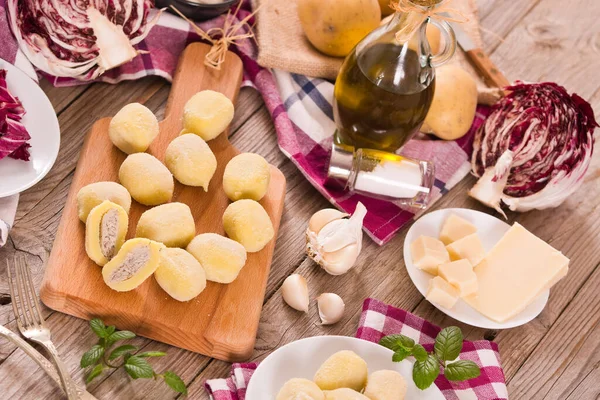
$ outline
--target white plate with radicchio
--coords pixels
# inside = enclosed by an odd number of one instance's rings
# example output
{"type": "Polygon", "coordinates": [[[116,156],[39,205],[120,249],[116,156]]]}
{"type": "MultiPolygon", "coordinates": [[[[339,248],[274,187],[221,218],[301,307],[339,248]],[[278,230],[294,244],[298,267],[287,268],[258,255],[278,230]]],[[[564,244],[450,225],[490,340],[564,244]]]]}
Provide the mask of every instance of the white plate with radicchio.
{"type": "Polygon", "coordinates": [[[60,143],[60,133],[58,121],[52,105],[44,93],[36,83],[22,71],[7,62],[0,60],[0,198],[21,192],[29,188],[38,182],[48,173],[55,161],[58,154],[60,143]]]}

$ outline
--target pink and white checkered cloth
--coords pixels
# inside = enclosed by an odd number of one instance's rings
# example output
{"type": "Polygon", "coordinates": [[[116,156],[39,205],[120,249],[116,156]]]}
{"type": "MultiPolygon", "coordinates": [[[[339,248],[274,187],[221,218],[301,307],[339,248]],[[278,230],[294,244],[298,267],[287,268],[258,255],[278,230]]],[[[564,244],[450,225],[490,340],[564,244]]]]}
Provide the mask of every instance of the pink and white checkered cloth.
{"type": "MultiPolygon", "coordinates": [[[[402,208],[397,204],[350,193],[349,192],[324,186],[332,138],[335,130],[332,105],[333,93],[333,84],[323,79],[315,79],[282,71],[265,69],[256,63],[257,48],[253,40],[247,40],[232,49],[243,59],[245,74],[244,85],[255,87],[261,94],[274,122],[281,150],[298,168],[317,190],[335,206],[352,214],[359,200],[366,206],[368,213],[364,221],[364,229],[375,242],[383,244],[392,238],[396,232],[415,218],[415,213],[402,208]]],[[[159,75],[170,81],[175,70],[179,56],[188,43],[201,40],[185,21],[168,13],[164,13],[146,39],[136,47],[149,53],[139,55],[131,62],[104,74],[99,80],[110,83],[141,78],[150,75],[159,75]]],[[[487,110],[481,107],[471,130],[464,138],[454,142],[429,139],[411,141],[403,148],[403,154],[419,159],[434,161],[436,169],[436,176],[431,203],[436,201],[469,173],[472,137],[485,118],[487,110]]],[[[6,0],[0,0],[0,57],[29,72],[34,71],[18,48],[8,26],[4,5],[6,0]]],[[[44,75],[54,86],[70,86],[85,83],[69,78],[60,78],[44,75]]],[[[224,15],[199,24],[204,30],[223,25],[224,15]]],[[[244,5],[238,17],[245,18],[251,11],[249,1],[244,0],[244,5]]]]}
{"type": "MultiPolygon", "coordinates": [[[[495,400],[508,399],[508,394],[497,345],[496,343],[484,340],[479,341],[465,341],[459,358],[474,361],[481,369],[481,375],[477,378],[462,382],[450,382],[441,374],[434,383],[448,400],[495,400]]],[[[378,343],[383,336],[400,333],[413,339],[424,346],[428,351],[432,350],[435,338],[441,329],[425,320],[404,310],[393,307],[374,299],[366,299],[363,304],[363,308],[356,337],[362,339],[378,343]]],[[[257,363],[232,364],[231,377],[224,379],[214,379],[205,381],[205,388],[214,400],[244,400],[247,385],[258,365],[257,363]]]]}

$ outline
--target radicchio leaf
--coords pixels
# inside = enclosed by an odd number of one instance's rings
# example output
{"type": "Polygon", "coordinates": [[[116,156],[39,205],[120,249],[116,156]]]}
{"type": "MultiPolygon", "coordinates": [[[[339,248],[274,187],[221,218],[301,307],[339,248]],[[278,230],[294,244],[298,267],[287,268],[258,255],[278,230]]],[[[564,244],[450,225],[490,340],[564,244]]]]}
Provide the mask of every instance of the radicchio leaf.
{"type": "Polygon", "coordinates": [[[30,156],[28,149],[31,146],[26,142],[31,138],[24,125],[20,122],[25,111],[20,101],[9,92],[6,80],[7,71],[0,69],[0,159],[7,157],[28,161],[30,156]]]}
{"type": "Polygon", "coordinates": [[[154,5],[154,0],[7,0],[8,12],[11,28],[19,44],[20,49],[37,68],[51,75],[62,77],[71,77],[83,80],[92,80],[108,70],[132,60],[138,53],[134,46],[147,36],[152,26],[157,22],[160,12],[156,12],[150,21],[149,14],[154,5]]]}
{"type": "Polygon", "coordinates": [[[565,88],[551,82],[530,84],[519,82],[513,86],[507,87],[509,94],[493,106],[491,114],[475,135],[472,159],[472,173],[481,178],[468,194],[501,212],[501,201],[514,211],[524,211],[556,207],[578,189],[589,166],[594,146],[593,131],[598,126],[591,105],[576,94],[569,95],[565,88]]]}

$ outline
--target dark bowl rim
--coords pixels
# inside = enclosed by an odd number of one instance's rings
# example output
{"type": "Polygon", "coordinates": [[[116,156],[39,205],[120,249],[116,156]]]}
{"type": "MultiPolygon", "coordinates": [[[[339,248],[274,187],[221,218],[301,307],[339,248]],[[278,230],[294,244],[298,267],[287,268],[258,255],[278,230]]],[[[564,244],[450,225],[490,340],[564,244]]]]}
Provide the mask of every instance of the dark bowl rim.
{"type": "Polygon", "coordinates": [[[221,8],[225,6],[230,6],[242,0],[224,0],[223,2],[215,4],[204,4],[189,0],[165,0],[171,3],[175,2],[176,3],[183,3],[190,6],[199,8],[204,9],[214,9],[221,8]]]}

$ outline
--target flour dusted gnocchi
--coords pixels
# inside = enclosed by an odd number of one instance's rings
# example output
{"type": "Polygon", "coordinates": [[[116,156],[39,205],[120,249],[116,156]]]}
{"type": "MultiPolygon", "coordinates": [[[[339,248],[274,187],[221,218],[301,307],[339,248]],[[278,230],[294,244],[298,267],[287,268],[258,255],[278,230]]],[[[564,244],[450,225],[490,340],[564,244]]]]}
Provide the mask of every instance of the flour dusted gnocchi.
{"type": "Polygon", "coordinates": [[[296,400],[300,399],[305,400],[325,400],[325,396],[319,387],[313,382],[309,380],[300,378],[294,378],[285,383],[277,395],[276,400],[296,400]]]}
{"type": "Polygon", "coordinates": [[[136,237],[146,238],[163,243],[168,247],[186,247],[195,235],[195,222],[189,206],[183,203],[173,202],[154,207],[144,212],[139,219],[136,230],[136,237]]]}
{"type": "Polygon", "coordinates": [[[231,101],[226,96],[221,93],[209,90],[205,90],[198,93],[191,97],[185,105],[183,119],[183,127],[186,131],[191,132],[199,136],[206,141],[208,141],[215,138],[225,130],[232,120],[234,115],[234,107],[231,101]]]}
{"type": "Polygon", "coordinates": [[[226,166],[223,177],[223,188],[229,199],[235,201],[242,199],[250,199],[258,201],[264,197],[268,189],[271,175],[270,166],[266,160],[258,154],[250,153],[242,153],[231,159],[226,166]]]}
{"type": "Polygon", "coordinates": [[[125,187],[115,182],[104,181],[89,184],[80,189],[77,195],[78,215],[81,221],[85,223],[88,215],[91,210],[106,200],[110,201],[121,206],[128,215],[131,204],[131,196],[125,187]]]}
{"type": "Polygon", "coordinates": [[[187,133],[176,138],[168,145],[165,155],[165,163],[167,167],[177,180],[184,185],[202,187],[208,192],[209,183],[215,173],[217,166],[217,161],[213,153],[210,148],[203,139],[196,135],[191,133],[187,133]]]}
{"type": "Polygon", "coordinates": [[[162,204],[170,201],[172,197],[174,189],[174,184],[173,177],[167,168],[157,159],[151,155],[146,153],[136,153],[128,156],[122,164],[119,170],[119,179],[121,183],[129,192],[134,199],[143,205],[152,206],[162,204]]]}
{"type": "Polygon", "coordinates": [[[156,116],[146,107],[138,103],[132,103],[123,107],[112,119],[109,125],[109,136],[114,145],[127,154],[142,152],[146,151],[159,133],[159,125],[156,116]]]}
{"type": "Polygon", "coordinates": [[[381,370],[374,372],[369,376],[367,385],[365,389],[364,394],[371,400],[402,400],[405,398],[407,390],[407,385],[402,375],[395,371],[389,370],[381,370]]]}
{"type": "Polygon", "coordinates": [[[225,211],[223,215],[223,223],[225,231],[230,238],[242,244],[247,252],[257,252],[264,248],[274,237],[274,229],[270,217],[262,206],[257,202],[253,200],[243,199],[230,204],[225,211]]]}
{"type": "Polygon", "coordinates": [[[166,293],[176,300],[183,302],[189,301],[199,295],[206,288],[206,275],[204,269],[194,256],[182,249],[178,248],[168,248],[161,251],[159,265],[154,275],[157,282],[166,293]]]}
{"type": "Polygon", "coordinates": [[[205,270],[207,280],[222,283],[230,283],[235,280],[246,262],[247,254],[243,246],[235,241],[220,235],[212,233],[205,233],[197,236],[193,239],[187,247],[187,251],[189,252],[198,260],[205,270]]]}
{"type": "Polygon", "coordinates": [[[333,390],[343,388],[348,388],[357,391],[362,391],[367,383],[368,373],[367,363],[355,353],[347,350],[343,350],[334,354],[323,363],[316,373],[314,379],[315,383],[323,390],[333,390]]]}

